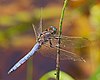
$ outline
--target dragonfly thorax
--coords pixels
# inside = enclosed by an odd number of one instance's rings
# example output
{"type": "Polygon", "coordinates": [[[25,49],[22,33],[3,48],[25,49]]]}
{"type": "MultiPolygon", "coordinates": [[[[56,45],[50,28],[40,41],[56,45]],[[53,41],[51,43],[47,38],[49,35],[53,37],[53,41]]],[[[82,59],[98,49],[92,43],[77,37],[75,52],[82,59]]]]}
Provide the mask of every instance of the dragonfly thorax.
{"type": "Polygon", "coordinates": [[[38,41],[40,44],[41,45],[48,41],[50,41],[52,35],[53,36],[55,33],[56,35],[57,30],[54,26],[50,26],[49,28],[41,33],[38,38],[38,41]]]}
{"type": "Polygon", "coordinates": [[[38,38],[38,41],[40,44],[41,45],[48,41],[49,41],[50,38],[52,34],[48,31],[43,31],[38,38]]]}

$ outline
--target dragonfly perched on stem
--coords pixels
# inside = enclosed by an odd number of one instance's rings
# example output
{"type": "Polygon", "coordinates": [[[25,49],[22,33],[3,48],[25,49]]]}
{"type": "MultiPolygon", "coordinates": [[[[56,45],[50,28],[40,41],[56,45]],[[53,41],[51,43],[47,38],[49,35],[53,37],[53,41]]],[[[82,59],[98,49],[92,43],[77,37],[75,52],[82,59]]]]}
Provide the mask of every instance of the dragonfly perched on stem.
{"type": "MultiPolygon", "coordinates": [[[[35,34],[36,38],[36,43],[30,52],[26,55],[13,66],[8,72],[8,74],[15,70],[19,67],[35,53],[44,46],[46,50],[47,47],[50,52],[48,52],[45,54],[41,52],[41,54],[54,58],[56,58],[56,51],[58,40],[59,36],[58,38],[57,32],[57,28],[53,26],[51,26],[47,29],[43,31],[42,30],[42,18],[40,21],[40,25],[38,29],[37,28],[37,27],[32,24],[35,34]]],[[[67,60],[65,59],[76,61],[85,61],[83,58],[70,51],[63,49],[65,48],[69,48],[67,49],[71,50],[78,46],[79,47],[83,47],[87,45],[85,45],[88,40],[87,39],[87,38],[78,37],[74,37],[64,36],[63,35],[59,38],[61,38],[60,53],[60,59],[63,60],[67,60]]]]}

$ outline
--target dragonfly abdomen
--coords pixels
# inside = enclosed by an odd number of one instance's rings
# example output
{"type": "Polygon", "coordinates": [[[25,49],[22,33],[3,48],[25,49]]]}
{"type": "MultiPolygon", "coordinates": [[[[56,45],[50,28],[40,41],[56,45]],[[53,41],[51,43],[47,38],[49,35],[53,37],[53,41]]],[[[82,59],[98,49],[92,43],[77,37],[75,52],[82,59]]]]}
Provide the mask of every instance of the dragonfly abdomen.
{"type": "Polygon", "coordinates": [[[15,70],[19,67],[25,62],[27,61],[25,60],[28,60],[37,50],[38,52],[38,49],[42,46],[38,43],[35,44],[35,45],[29,53],[20,60],[9,70],[8,74],[15,70]]]}

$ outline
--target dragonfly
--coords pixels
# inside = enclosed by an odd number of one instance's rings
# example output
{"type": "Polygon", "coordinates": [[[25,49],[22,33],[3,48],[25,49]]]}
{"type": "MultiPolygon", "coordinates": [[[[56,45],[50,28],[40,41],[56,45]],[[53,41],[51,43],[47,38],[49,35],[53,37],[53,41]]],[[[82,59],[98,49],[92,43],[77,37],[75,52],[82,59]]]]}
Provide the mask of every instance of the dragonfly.
{"type": "MultiPolygon", "coordinates": [[[[43,31],[42,30],[42,19],[40,20],[40,24],[39,28],[38,28],[32,24],[36,38],[36,43],[29,53],[26,55],[15,64],[8,72],[8,74],[9,74],[15,70],[19,67],[25,62],[33,55],[39,50],[44,47],[44,48],[49,50],[51,52],[47,52],[46,54],[43,52],[43,54],[41,50],[41,54],[42,54],[46,56],[48,56],[52,58],[56,58],[56,55],[57,51],[56,53],[58,41],[59,36],[57,34],[57,28],[53,26],[51,26],[43,31]]],[[[72,50],[76,47],[85,47],[88,40],[87,38],[79,37],[73,37],[61,35],[60,39],[61,37],[60,52],[60,60],[66,60],[81,61],[85,61],[84,59],[73,52],[69,51],[72,50]],[[66,47],[67,49],[67,50],[65,49],[66,47]]]]}

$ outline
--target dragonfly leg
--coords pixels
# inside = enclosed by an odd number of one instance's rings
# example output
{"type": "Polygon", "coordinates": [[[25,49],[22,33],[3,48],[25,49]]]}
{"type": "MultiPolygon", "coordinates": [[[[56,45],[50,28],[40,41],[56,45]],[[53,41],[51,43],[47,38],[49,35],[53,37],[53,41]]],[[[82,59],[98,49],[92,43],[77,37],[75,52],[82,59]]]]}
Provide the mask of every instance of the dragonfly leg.
{"type": "Polygon", "coordinates": [[[53,47],[52,44],[51,39],[49,39],[49,43],[51,48],[53,47]]]}

